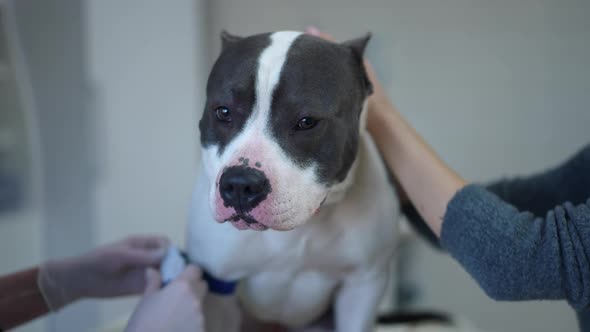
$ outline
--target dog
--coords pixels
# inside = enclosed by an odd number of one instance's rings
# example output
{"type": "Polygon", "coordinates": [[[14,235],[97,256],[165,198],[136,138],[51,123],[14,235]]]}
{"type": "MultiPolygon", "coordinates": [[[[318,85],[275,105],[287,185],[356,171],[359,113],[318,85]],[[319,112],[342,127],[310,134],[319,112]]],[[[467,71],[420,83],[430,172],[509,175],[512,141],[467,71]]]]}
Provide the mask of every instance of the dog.
{"type": "Polygon", "coordinates": [[[271,322],[295,330],[313,326],[330,311],[333,318],[333,329],[342,332],[372,331],[378,306],[386,288],[391,258],[397,243],[399,203],[378,150],[365,128],[367,99],[373,91],[363,65],[363,54],[371,35],[340,43],[335,43],[295,31],[280,31],[245,37],[222,33],[222,50],[208,77],[205,106],[199,124],[203,166],[195,183],[187,234],[187,250],[190,261],[204,268],[210,289],[204,304],[207,332],[231,332],[239,330],[245,315],[259,322],[271,322]]]}

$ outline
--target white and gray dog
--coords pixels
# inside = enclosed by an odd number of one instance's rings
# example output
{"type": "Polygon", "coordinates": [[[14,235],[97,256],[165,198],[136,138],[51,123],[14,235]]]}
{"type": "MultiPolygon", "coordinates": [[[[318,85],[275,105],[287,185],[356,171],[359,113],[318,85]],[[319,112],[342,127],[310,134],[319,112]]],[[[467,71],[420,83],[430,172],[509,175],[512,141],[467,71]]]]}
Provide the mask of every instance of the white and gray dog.
{"type": "Polygon", "coordinates": [[[363,53],[370,36],[339,44],[298,32],[282,31],[243,38],[222,33],[222,51],[209,76],[206,103],[200,124],[203,168],[195,186],[189,225],[187,249],[190,261],[204,268],[212,291],[204,305],[208,332],[231,332],[240,329],[240,309],[258,321],[273,322],[295,329],[310,327],[331,310],[336,331],[370,331],[373,327],[378,305],[386,287],[390,260],[397,242],[398,202],[377,149],[364,127],[366,100],[373,90],[363,65],[363,53]],[[240,283],[234,293],[234,281],[240,283]]]}

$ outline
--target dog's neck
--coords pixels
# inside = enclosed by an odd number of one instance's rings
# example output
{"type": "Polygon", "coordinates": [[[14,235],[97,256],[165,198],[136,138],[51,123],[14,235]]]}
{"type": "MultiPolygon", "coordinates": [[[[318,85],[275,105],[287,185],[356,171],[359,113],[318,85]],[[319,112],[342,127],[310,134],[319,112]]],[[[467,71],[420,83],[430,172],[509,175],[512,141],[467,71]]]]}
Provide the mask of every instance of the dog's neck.
{"type": "MultiPolygon", "coordinates": [[[[327,205],[337,203],[343,200],[352,185],[355,181],[358,168],[358,159],[359,148],[357,148],[356,155],[355,159],[347,175],[343,181],[332,186],[324,204],[327,205]]],[[[364,102],[359,121],[359,141],[362,142],[358,145],[362,144],[363,136],[366,132],[366,125],[368,110],[368,97],[364,102]]]]}

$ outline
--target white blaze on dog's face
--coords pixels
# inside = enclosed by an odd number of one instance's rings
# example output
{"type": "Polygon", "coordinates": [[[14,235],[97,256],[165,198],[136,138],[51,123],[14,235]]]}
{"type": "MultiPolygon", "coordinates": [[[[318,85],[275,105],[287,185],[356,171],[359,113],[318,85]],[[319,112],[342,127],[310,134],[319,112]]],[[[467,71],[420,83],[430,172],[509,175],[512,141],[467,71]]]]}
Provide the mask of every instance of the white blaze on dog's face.
{"type": "Polygon", "coordinates": [[[265,230],[269,228],[277,230],[288,230],[304,223],[317,211],[329,193],[331,188],[345,179],[356,156],[359,136],[359,118],[365,98],[371,93],[371,87],[362,65],[362,54],[369,36],[342,44],[337,44],[297,32],[285,31],[242,38],[222,33],[223,49],[210,74],[207,86],[207,100],[200,125],[204,165],[207,175],[212,181],[209,196],[211,209],[217,222],[230,222],[238,229],[265,230]]]}

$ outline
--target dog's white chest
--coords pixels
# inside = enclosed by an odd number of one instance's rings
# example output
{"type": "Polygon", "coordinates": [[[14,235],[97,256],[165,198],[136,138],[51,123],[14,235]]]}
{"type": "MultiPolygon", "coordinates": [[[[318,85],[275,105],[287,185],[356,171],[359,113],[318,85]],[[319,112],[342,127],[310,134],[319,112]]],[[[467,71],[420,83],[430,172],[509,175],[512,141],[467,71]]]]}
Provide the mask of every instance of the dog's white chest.
{"type": "Polygon", "coordinates": [[[330,212],[327,219],[321,214],[310,224],[303,228],[296,241],[285,241],[284,247],[274,241],[282,241],[280,237],[272,240],[275,247],[271,249],[274,257],[266,263],[261,271],[250,276],[243,280],[240,290],[241,299],[247,309],[259,319],[279,321],[288,325],[307,324],[317,319],[329,309],[335,290],[339,284],[358,269],[369,266],[382,254],[374,244],[374,240],[380,241],[378,233],[383,232],[390,235],[390,243],[393,243],[394,223],[378,225],[370,215],[364,221],[358,213],[356,215],[341,205],[336,210],[330,212]]]}

